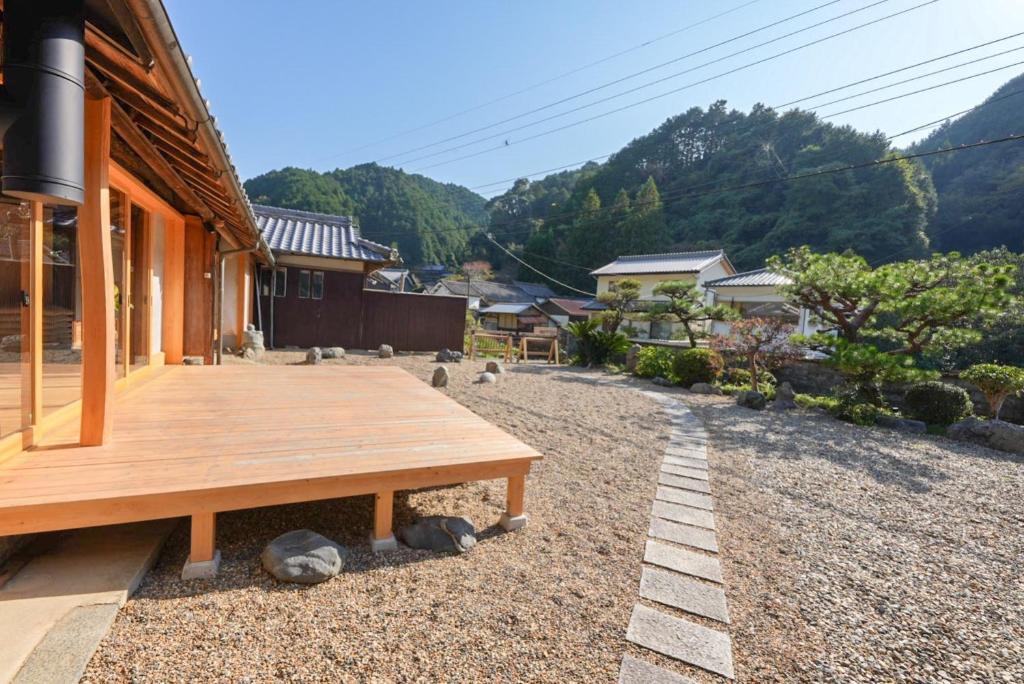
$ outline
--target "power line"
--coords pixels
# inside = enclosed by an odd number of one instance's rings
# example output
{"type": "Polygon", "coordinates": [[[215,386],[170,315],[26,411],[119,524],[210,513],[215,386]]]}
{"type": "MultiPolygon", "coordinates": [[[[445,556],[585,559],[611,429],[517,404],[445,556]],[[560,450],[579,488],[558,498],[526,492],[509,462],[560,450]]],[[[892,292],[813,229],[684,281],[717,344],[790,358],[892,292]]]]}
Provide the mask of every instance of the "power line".
{"type": "Polygon", "coordinates": [[[521,264],[543,277],[569,290],[591,297],[596,297],[595,293],[589,292],[576,288],[550,276],[531,265],[520,258],[496,241],[488,234],[484,233],[484,236],[493,244],[521,264]]]}
{"type": "MultiPolygon", "coordinates": [[[[1002,42],[1024,35],[1024,32],[1018,32],[1007,36],[975,45],[909,65],[832,88],[779,105],[772,105],[772,109],[778,110],[796,103],[810,100],[889,76],[944,59],[1002,42]]],[[[616,153],[610,153],[586,160],[489,183],[471,187],[470,189],[478,189],[514,181],[520,178],[528,178],[574,167],[593,161],[605,159],[616,153]]],[[[1005,54],[1023,49],[1023,46],[943,69],[861,93],[843,99],[851,99],[933,75],[1005,54]]],[[[843,100],[835,100],[806,109],[808,112],[843,100]]],[[[965,110],[949,116],[956,116],[971,110],[965,110]]]]}
{"type": "MultiPolygon", "coordinates": [[[[677,93],[682,91],[767,62],[812,46],[913,11],[934,4],[940,0],[929,0],[909,8],[801,45],[796,47],[706,78],[599,114],[517,140],[507,141],[508,144],[483,149],[477,152],[419,168],[418,172],[479,156],[483,154],[550,135],[554,133],[591,122],[677,93]]],[[[605,101],[601,100],[587,106],[605,101]]]]}
{"type": "MultiPolygon", "coordinates": [[[[615,99],[619,98],[752,51],[886,3],[892,0],[876,0],[869,4],[772,39],[702,63],[597,100],[541,119],[435,152],[399,162],[401,164],[408,164],[493,139],[615,99]]],[[[493,128],[554,107],[671,64],[749,35],[745,34],[683,56],[603,84],[488,125],[458,134],[429,144],[377,159],[381,162],[411,154],[493,128]]],[[[805,12],[785,19],[770,26],[801,16],[805,12]]],[[[808,11],[812,11],[839,1],[834,1],[808,11]]]]}
{"type": "Polygon", "coordinates": [[[951,119],[977,110],[995,103],[1024,93],[1024,90],[1017,90],[1003,95],[999,97],[991,98],[975,106],[946,116],[890,136],[886,140],[892,140],[896,138],[928,128],[935,126],[951,119]]]}
{"type": "Polygon", "coordinates": [[[510,93],[454,113],[420,126],[397,133],[321,159],[329,159],[355,152],[432,127],[463,115],[479,110],[525,93],[596,66],[698,27],[757,3],[762,0],[749,0],[749,1],[701,20],[620,51],[596,60],[510,93]]]}

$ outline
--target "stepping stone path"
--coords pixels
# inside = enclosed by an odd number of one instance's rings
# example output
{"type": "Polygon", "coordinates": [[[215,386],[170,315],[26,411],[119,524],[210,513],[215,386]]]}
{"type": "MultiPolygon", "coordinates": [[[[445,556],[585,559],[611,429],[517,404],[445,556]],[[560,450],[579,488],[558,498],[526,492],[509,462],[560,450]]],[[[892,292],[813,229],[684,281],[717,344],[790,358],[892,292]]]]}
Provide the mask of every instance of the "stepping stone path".
{"type": "MultiPolygon", "coordinates": [[[[731,638],[727,630],[729,616],[718,551],[707,459],[707,434],[698,418],[681,402],[671,395],[637,388],[630,383],[609,379],[593,379],[594,384],[606,384],[637,390],[660,404],[673,425],[660,469],[639,586],[639,599],[633,609],[625,637],[635,644],[688,665],[727,679],[734,679],[731,638]],[[682,612],[696,617],[692,619],[677,616],[682,612]]],[[[620,665],[619,684],[694,684],[697,680],[626,654],[620,665]]]]}
{"type": "MultiPolygon", "coordinates": [[[[730,679],[734,678],[731,639],[726,628],[729,618],[718,551],[707,459],[707,435],[699,420],[680,402],[671,396],[655,392],[642,392],[659,402],[672,422],[672,433],[661,464],[639,588],[640,603],[635,604],[626,635],[629,641],[683,663],[730,679]],[[679,611],[697,616],[695,620],[678,617],[679,611]],[[721,628],[707,626],[721,623],[721,628]]],[[[619,684],[650,682],[685,684],[694,680],[631,656],[625,656],[620,667],[619,684]]]]}

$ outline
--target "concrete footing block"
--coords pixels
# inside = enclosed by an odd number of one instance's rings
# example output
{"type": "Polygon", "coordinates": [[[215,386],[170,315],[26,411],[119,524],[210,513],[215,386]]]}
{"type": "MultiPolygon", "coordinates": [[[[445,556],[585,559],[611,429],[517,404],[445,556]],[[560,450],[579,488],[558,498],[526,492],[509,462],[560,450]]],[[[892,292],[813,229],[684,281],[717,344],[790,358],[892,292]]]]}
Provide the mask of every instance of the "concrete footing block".
{"type": "Polygon", "coordinates": [[[524,514],[517,516],[510,516],[506,513],[503,513],[499,521],[499,525],[508,532],[514,531],[522,528],[526,526],[528,520],[528,516],[524,514]]]}
{"type": "Polygon", "coordinates": [[[377,539],[371,533],[370,538],[370,542],[371,550],[375,553],[394,551],[397,550],[398,546],[397,540],[393,534],[385,538],[377,539]]]}
{"type": "Polygon", "coordinates": [[[193,562],[190,560],[186,561],[181,574],[182,580],[203,579],[211,579],[217,576],[221,562],[221,551],[216,549],[213,560],[193,562]]]}

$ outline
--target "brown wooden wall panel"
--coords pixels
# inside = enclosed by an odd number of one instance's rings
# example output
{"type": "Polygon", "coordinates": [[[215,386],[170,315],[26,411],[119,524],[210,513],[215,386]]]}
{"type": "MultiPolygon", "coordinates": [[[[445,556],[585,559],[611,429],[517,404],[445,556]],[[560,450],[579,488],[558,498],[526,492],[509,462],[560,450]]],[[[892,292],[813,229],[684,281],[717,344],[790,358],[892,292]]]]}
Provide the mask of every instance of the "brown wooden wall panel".
{"type": "Polygon", "coordinates": [[[463,347],[466,309],[466,298],[407,293],[393,293],[371,290],[363,290],[363,347],[371,349],[383,344],[392,345],[396,351],[435,351],[445,348],[462,351],[463,347]]]}
{"type": "Polygon", "coordinates": [[[215,237],[205,229],[198,217],[187,216],[185,223],[185,259],[183,350],[185,356],[202,356],[207,364],[212,363],[213,325],[213,290],[215,237]]]}

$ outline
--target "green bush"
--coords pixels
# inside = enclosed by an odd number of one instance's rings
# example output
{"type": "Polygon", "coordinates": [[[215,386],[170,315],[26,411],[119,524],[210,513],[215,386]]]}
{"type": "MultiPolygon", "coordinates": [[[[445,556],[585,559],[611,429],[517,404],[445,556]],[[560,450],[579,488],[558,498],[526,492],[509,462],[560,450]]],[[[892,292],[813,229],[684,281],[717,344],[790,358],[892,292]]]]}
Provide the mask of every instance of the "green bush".
{"type": "Polygon", "coordinates": [[[971,415],[973,407],[969,394],[963,388],[938,381],[928,381],[914,384],[906,393],[904,399],[904,414],[910,418],[923,421],[928,424],[941,425],[949,425],[971,415]]]}
{"type": "Polygon", "coordinates": [[[837,401],[832,407],[828,409],[829,413],[838,419],[859,425],[866,426],[870,426],[875,424],[879,415],[885,412],[882,408],[869,403],[861,403],[837,401]]]}
{"type": "Polygon", "coordinates": [[[682,350],[676,355],[673,361],[673,372],[681,385],[688,387],[696,382],[713,383],[724,370],[724,360],[718,352],[710,349],[696,348],[682,350]]]}
{"type": "Polygon", "coordinates": [[[676,350],[667,347],[645,346],[638,352],[635,372],[637,376],[645,378],[662,377],[676,382],[673,370],[673,362],[676,350]]]}
{"type": "Polygon", "coordinates": [[[594,320],[588,320],[569,324],[569,331],[577,339],[577,353],[573,360],[575,364],[586,366],[601,366],[610,362],[615,362],[627,352],[630,342],[624,334],[616,332],[610,332],[599,329],[600,322],[594,320]]]}
{"type": "Polygon", "coordinates": [[[986,398],[991,416],[998,419],[1004,400],[1008,397],[1024,391],[1024,368],[988,363],[974,365],[970,367],[961,374],[961,378],[972,383],[980,389],[986,398]]]}
{"type": "Polygon", "coordinates": [[[804,394],[796,394],[794,399],[798,406],[809,409],[814,408],[820,408],[830,412],[838,405],[839,400],[834,397],[824,396],[816,396],[804,394]]]}
{"type": "MultiPolygon", "coordinates": [[[[734,385],[751,385],[751,374],[748,369],[739,367],[731,367],[725,369],[721,379],[723,383],[734,385]]],[[[776,386],[777,380],[773,374],[766,370],[761,370],[758,377],[759,385],[765,385],[776,386]]]]}

